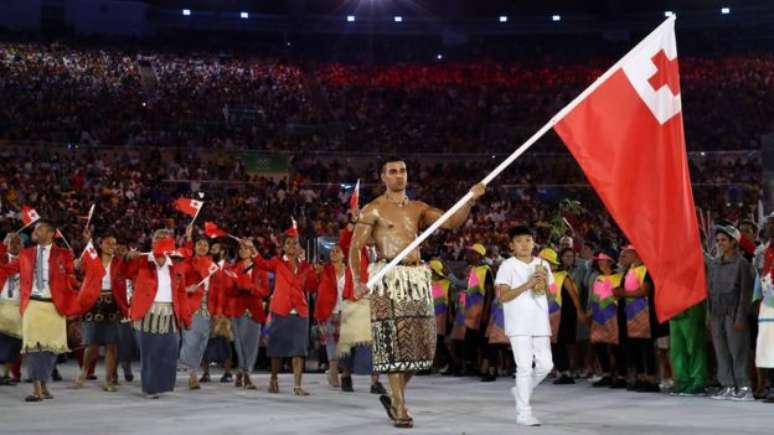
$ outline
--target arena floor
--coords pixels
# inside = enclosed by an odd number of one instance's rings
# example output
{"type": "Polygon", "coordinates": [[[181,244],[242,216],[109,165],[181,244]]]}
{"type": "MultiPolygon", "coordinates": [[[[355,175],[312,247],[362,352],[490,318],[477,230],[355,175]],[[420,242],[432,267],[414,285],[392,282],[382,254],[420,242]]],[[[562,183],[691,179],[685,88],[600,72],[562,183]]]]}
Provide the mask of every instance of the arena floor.
{"type": "Polygon", "coordinates": [[[719,402],[701,398],[673,398],[668,396],[593,389],[585,382],[572,386],[540,385],[534,399],[534,409],[544,426],[537,428],[526,428],[515,425],[513,401],[509,392],[512,382],[510,378],[489,384],[481,384],[475,380],[432,376],[415,378],[410,387],[409,398],[416,425],[413,430],[398,430],[390,425],[376,397],[368,393],[368,377],[355,377],[355,393],[345,394],[328,388],[323,375],[312,374],[305,377],[307,388],[313,396],[302,398],[289,395],[290,375],[280,378],[282,395],[270,395],[265,391],[268,381],[268,374],[254,375],[259,391],[235,391],[231,385],[210,382],[199,392],[187,392],[184,373],[178,377],[178,390],[155,401],[142,398],[137,382],[121,385],[118,393],[103,393],[95,380],[82,390],[69,389],[76,369],[72,364],[60,368],[66,381],[52,384],[53,401],[29,404],[22,401],[31,386],[0,387],[0,434],[44,433],[49,434],[207,434],[211,435],[250,434],[300,434],[371,435],[403,433],[424,434],[461,434],[472,435],[522,433],[559,434],[767,434],[774,425],[774,404],[719,402]]]}

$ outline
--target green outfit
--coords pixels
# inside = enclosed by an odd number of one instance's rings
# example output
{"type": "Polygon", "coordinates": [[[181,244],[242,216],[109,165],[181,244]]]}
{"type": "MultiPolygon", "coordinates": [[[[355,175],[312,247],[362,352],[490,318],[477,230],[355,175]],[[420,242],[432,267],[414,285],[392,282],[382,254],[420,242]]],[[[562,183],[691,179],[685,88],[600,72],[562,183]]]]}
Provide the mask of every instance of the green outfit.
{"type": "Polygon", "coordinates": [[[673,392],[680,393],[699,394],[704,392],[707,369],[707,359],[705,337],[705,327],[706,309],[705,302],[701,302],[675,317],[670,321],[671,353],[673,377],[675,382],[673,392]]]}

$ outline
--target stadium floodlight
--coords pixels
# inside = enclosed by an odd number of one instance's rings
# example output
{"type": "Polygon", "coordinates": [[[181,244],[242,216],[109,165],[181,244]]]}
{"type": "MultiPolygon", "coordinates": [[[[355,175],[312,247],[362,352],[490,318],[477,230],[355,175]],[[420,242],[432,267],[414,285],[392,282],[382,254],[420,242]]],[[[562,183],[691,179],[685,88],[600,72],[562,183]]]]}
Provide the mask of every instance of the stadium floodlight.
{"type": "Polygon", "coordinates": [[[552,21],[557,22],[561,21],[561,16],[559,15],[553,15],[552,17],[552,21]]]}
{"type": "Polygon", "coordinates": [[[443,60],[443,55],[440,53],[439,52],[436,56],[436,59],[440,61],[441,60],[443,60]]]}
{"type": "Polygon", "coordinates": [[[346,18],[347,22],[354,22],[356,21],[356,17],[352,15],[348,15],[346,18]]]}
{"type": "Polygon", "coordinates": [[[726,15],[730,14],[731,13],[731,9],[728,7],[725,7],[721,8],[721,14],[726,15]]]}
{"type": "Polygon", "coordinates": [[[502,23],[507,23],[508,21],[508,16],[500,16],[499,18],[499,22],[502,23]]]}
{"type": "Polygon", "coordinates": [[[191,10],[189,9],[183,9],[182,11],[182,15],[185,16],[190,16],[191,14],[191,10]]]}
{"type": "Polygon", "coordinates": [[[249,13],[247,12],[241,12],[240,15],[241,18],[244,19],[248,19],[249,17],[249,13]]]}
{"type": "Polygon", "coordinates": [[[664,14],[665,17],[670,17],[674,15],[673,11],[665,11],[664,14]]]}
{"type": "Polygon", "coordinates": [[[394,22],[399,23],[403,22],[403,17],[401,16],[394,16],[394,22]]]}

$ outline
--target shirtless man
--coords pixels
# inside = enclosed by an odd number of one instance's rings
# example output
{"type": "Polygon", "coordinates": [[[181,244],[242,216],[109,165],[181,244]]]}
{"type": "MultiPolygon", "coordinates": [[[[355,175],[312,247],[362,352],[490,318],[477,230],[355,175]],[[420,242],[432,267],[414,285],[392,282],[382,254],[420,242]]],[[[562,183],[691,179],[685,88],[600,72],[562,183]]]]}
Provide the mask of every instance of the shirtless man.
{"type": "MultiPolygon", "coordinates": [[[[399,265],[389,271],[370,293],[374,371],[388,373],[393,398],[382,395],[380,400],[396,427],[413,428],[413,420],[405,407],[405,388],[415,372],[430,369],[434,356],[436,335],[430,269],[420,265],[420,253],[418,248],[405,257],[399,265]]],[[[407,171],[405,162],[399,158],[388,158],[381,167],[381,178],[386,188],[385,192],[362,209],[355,228],[349,258],[351,270],[360,270],[360,251],[370,237],[374,238],[379,256],[379,261],[369,266],[369,276],[373,276],[416,238],[421,227],[431,226],[444,212],[423,202],[409,200],[406,195],[407,171]]],[[[474,198],[465,204],[440,227],[446,229],[455,229],[462,225],[469,215],[475,201],[485,193],[485,185],[479,184],[470,189],[474,198]]],[[[358,298],[365,296],[369,291],[359,274],[353,274],[356,282],[356,294],[358,298]]]]}

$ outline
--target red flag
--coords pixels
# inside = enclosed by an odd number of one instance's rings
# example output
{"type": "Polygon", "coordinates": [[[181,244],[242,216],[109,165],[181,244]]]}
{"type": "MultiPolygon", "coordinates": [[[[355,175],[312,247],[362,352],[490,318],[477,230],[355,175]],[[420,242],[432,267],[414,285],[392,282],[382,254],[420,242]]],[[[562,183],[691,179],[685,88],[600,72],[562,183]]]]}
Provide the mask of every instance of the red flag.
{"type": "Polygon", "coordinates": [[[706,295],[704,263],[689,173],[683,127],[674,21],[673,16],[662,24],[559,115],[560,119],[554,128],[579,163],[588,179],[621,229],[637,248],[656,285],[656,310],[660,321],[665,321],[704,299],[706,295]]]}
{"type": "Polygon", "coordinates": [[[298,231],[297,222],[294,218],[291,217],[292,225],[291,223],[291,228],[290,228],[286,231],[286,235],[289,237],[298,237],[299,235],[298,231]]]}
{"type": "Polygon", "coordinates": [[[218,225],[212,222],[208,221],[204,223],[204,230],[206,235],[210,238],[214,238],[223,237],[227,235],[227,233],[218,227],[218,225]]]}
{"type": "Polygon", "coordinates": [[[204,202],[188,198],[180,198],[175,201],[175,208],[179,211],[183,213],[193,217],[197,215],[204,202]]]}
{"type": "Polygon", "coordinates": [[[154,255],[157,256],[167,255],[171,253],[176,250],[175,244],[175,240],[172,238],[164,238],[158,240],[153,243],[152,250],[154,255]]]}
{"type": "Polygon", "coordinates": [[[82,311],[88,311],[94,306],[100,294],[102,286],[102,280],[106,272],[98,253],[90,240],[81,255],[82,269],[84,273],[84,277],[77,299],[82,311]]]}
{"type": "Polygon", "coordinates": [[[23,206],[21,209],[21,214],[20,218],[25,226],[28,226],[34,223],[40,219],[40,217],[36,210],[28,206],[23,206]]]}
{"type": "Polygon", "coordinates": [[[359,196],[360,184],[360,180],[358,179],[350,198],[350,209],[353,210],[357,210],[359,207],[359,196]]]}

